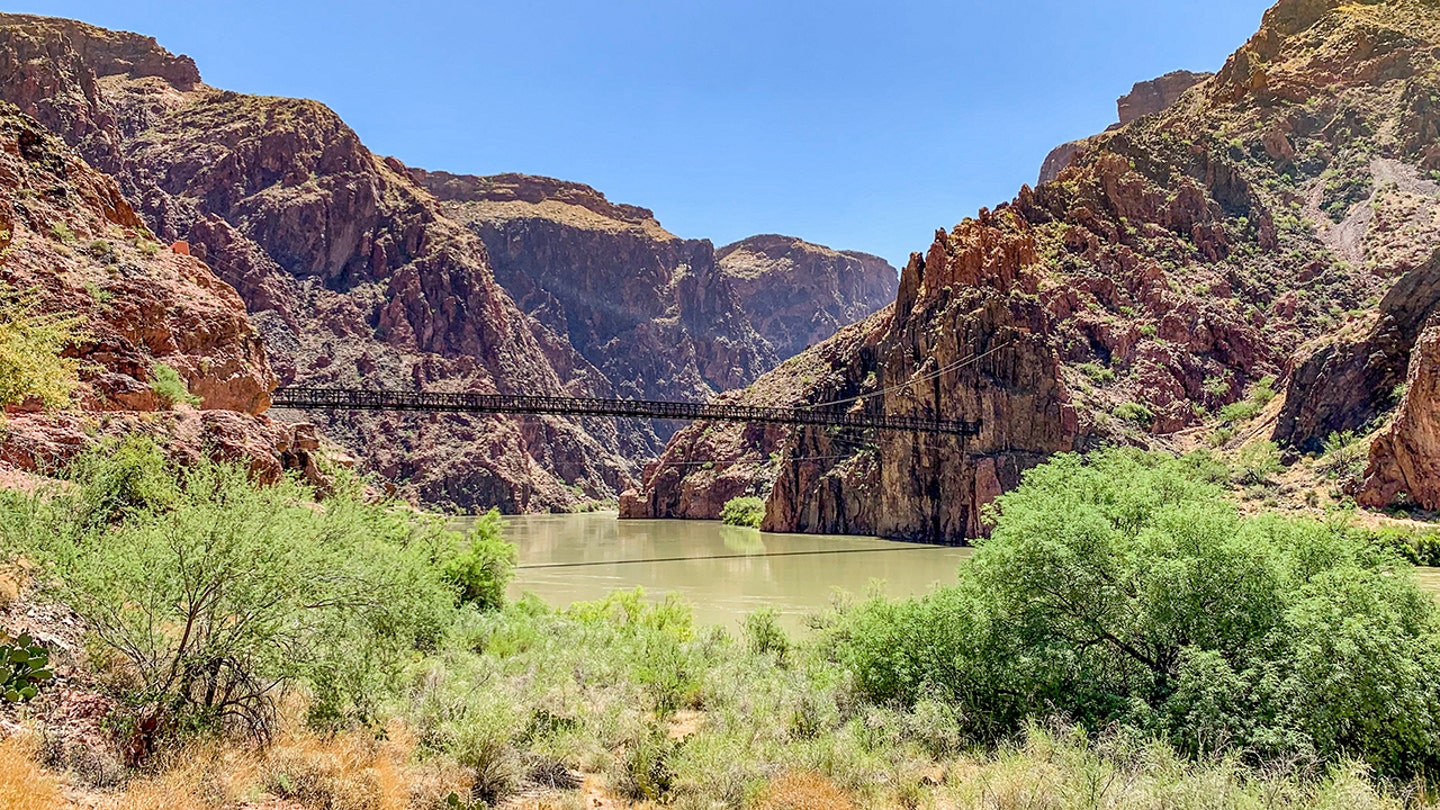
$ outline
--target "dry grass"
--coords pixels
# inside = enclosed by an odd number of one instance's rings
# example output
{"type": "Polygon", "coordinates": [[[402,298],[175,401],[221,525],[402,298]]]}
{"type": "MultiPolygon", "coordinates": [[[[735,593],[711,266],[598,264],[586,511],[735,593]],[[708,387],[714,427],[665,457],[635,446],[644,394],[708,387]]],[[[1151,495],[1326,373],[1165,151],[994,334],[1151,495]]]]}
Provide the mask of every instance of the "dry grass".
{"type": "Polygon", "coordinates": [[[215,810],[219,808],[314,808],[326,810],[400,810],[441,807],[451,791],[468,797],[470,779],[460,767],[414,762],[415,741],[403,728],[395,727],[382,740],[363,730],[326,736],[299,730],[283,733],[267,751],[243,744],[194,743],[172,753],[154,775],[135,778],[118,792],[72,790],[63,796],[59,780],[36,764],[34,748],[15,739],[0,742],[0,810],[51,810],[55,808],[86,808],[90,810],[215,810]]]}
{"type": "Polygon", "coordinates": [[[0,568],[0,609],[18,601],[22,591],[21,581],[12,573],[0,568]]]}
{"type": "Polygon", "coordinates": [[[50,810],[60,805],[60,786],[57,779],[43,771],[34,761],[32,747],[18,736],[0,741],[0,810],[50,810]]]}
{"type": "Polygon", "coordinates": [[[850,797],[831,781],[820,775],[808,772],[790,772],[779,777],[770,783],[757,806],[758,810],[848,810],[854,806],[850,797]]]}
{"type": "Polygon", "coordinates": [[[377,740],[373,735],[361,732],[348,732],[327,739],[308,734],[294,735],[280,741],[269,753],[262,766],[264,788],[273,795],[309,806],[329,808],[333,810],[402,810],[410,805],[411,790],[404,766],[409,754],[409,745],[377,740]]]}

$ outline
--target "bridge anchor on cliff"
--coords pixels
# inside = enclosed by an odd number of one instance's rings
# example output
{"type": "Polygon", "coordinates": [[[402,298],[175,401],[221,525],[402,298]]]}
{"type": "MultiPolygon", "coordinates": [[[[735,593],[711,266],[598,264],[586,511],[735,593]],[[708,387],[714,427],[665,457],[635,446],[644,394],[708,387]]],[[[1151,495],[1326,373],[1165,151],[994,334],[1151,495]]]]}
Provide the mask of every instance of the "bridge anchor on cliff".
{"type": "Polygon", "coordinates": [[[830,409],[780,408],[717,403],[692,403],[615,399],[467,393],[440,393],[353,389],[291,387],[275,390],[271,407],[302,410],[344,410],[648,418],[670,420],[736,422],[846,427],[872,430],[963,436],[975,436],[980,430],[980,422],[929,419],[915,416],[879,416],[830,409]]]}

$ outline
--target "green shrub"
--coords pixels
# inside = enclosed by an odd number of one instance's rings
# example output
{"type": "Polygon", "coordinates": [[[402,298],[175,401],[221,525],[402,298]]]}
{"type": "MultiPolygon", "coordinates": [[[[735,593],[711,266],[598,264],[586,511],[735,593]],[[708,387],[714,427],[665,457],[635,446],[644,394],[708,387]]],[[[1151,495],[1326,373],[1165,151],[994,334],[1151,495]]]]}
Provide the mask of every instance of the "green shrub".
{"type": "Polygon", "coordinates": [[[1082,364],[1077,368],[1087,377],[1098,384],[1105,384],[1115,381],[1116,376],[1113,370],[1096,362],[1088,362],[1082,364]]]}
{"type": "Polygon", "coordinates": [[[279,694],[301,685],[312,693],[315,719],[368,714],[394,680],[405,657],[438,641],[454,612],[454,594],[433,562],[432,548],[445,533],[438,522],[383,505],[366,504],[358,485],[344,484],[318,509],[311,491],[290,480],[271,487],[255,487],[242,467],[200,461],[166,469],[173,480],[168,487],[156,479],[154,457],[139,443],[95,450],[77,462],[72,487],[0,498],[0,542],[39,567],[38,578],[48,595],[75,611],[84,621],[98,653],[124,661],[134,680],[120,696],[156,735],[189,727],[230,727],[263,734],[270,728],[279,694]]]}
{"type": "Polygon", "coordinates": [[[441,566],[447,579],[458,588],[460,602],[474,605],[483,611],[503,607],[506,587],[514,575],[517,558],[516,547],[503,539],[501,515],[497,510],[492,510],[476,521],[460,543],[460,548],[442,560],[441,566]]]}
{"type": "Polygon", "coordinates": [[[78,379],[79,361],[61,356],[64,350],[83,337],[80,319],[72,314],[41,312],[38,297],[32,292],[20,293],[0,282],[0,407],[35,398],[47,407],[59,407],[69,403],[78,379]]]}
{"type": "Polygon", "coordinates": [[[1127,402],[1116,407],[1111,413],[1118,419],[1138,425],[1143,428],[1147,428],[1154,423],[1154,414],[1147,406],[1136,402],[1127,402]]]}
{"type": "Polygon", "coordinates": [[[764,656],[773,656],[782,667],[786,662],[790,647],[789,639],[778,623],[779,612],[773,608],[761,608],[746,616],[743,625],[743,631],[747,646],[752,654],[764,656]]]}
{"type": "Polygon", "coordinates": [[[1333,433],[1323,442],[1320,469],[1329,479],[1343,482],[1358,479],[1365,471],[1365,466],[1368,460],[1368,448],[1363,440],[1358,439],[1352,430],[1338,433],[1333,433]]]}
{"type": "Polygon", "coordinates": [[[759,497],[747,496],[742,496],[729,500],[722,509],[721,518],[726,525],[755,528],[759,528],[763,523],[765,515],[765,501],[759,497]]]}
{"type": "Polygon", "coordinates": [[[186,383],[174,368],[164,363],[156,363],[151,370],[151,389],[167,406],[172,407],[179,404],[194,406],[201,404],[201,399],[190,392],[186,383]]]}
{"type": "Polygon", "coordinates": [[[1220,419],[1224,422],[1233,424],[1247,422],[1257,417],[1262,408],[1255,402],[1247,399],[1238,401],[1225,406],[1219,412],[1220,419]]]}
{"type": "Polygon", "coordinates": [[[1440,766],[1440,610],[1397,559],[1354,537],[1344,525],[1265,515],[1245,518],[1197,465],[1167,456],[1116,449],[1084,457],[1065,454],[1025,474],[1022,486],[997,501],[994,534],[960,570],[960,584],[905,603],[870,602],[845,620],[835,636],[835,655],[853,670],[857,686],[873,700],[913,703],[928,695],[941,695],[956,708],[968,739],[993,741],[1014,733],[1026,723],[1060,713],[1091,729],[1116,726],[1163,738],[1186,754],[1243,753],[1264,759],[1358,757],[1382,773],[1405,777],[1440,766]]]}
{"type": "Polygon", "coordinates": [[[668,798],[676,775],[670,765],[678,747],[677,743],[661,730],[652,728],[628,744],[620,761],[619,776],[617,786],[622,796],[635,801],[662,802],[668,798]]]}

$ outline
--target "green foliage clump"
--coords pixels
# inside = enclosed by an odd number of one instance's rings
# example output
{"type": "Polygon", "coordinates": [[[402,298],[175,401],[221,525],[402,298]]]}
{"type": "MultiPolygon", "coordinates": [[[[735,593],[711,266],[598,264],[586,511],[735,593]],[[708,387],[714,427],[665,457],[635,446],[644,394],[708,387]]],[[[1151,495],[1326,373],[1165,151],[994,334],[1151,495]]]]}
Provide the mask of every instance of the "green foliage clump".
{"type": "Polygon", "coordinates": [[[53,672],[50,667],[48,651],[36,644],[30,636],[24,633],[16,638],[0,630],[0,700],[10,703],[19,703],[34,699],[42,687],[53,679],[53,672]]]}
{"type": "Polygon", "coordinates": [[[1145,405],[1135,402],[1125,402],[1113,409],[1112,413],[1117,419],[1137,425],[1143,428],[1147,428],[1154,423],[1154,413],[1145,405]]]}
{"type": "Polygon", "coordinates": [[[163,363],[156,363],[151,372],[151,390],[166,404],[171,407],[181,404],[195,406],[201,404],[201,398],[191,393],[185,381],[173,367],[163,363]]]}
{"type": "Polygon", "coordinates": [[[51,233],[54,238],[61,242],[66,244],[74,242],[77,238],[72,228],[66,223],[62,221],[57,221],[51,224],[51,233]]]}
{"type": "Polygon", "coordinates": [[[47,407],[59,407],[68,404],[78,380],[79,361],[61,356],[64,350],[83,337],[80,319],[74,315],[41,312],[36,294],[18,292],[0,282],[0,406],[19,403],[31,398],[38,399],[47,407]]]}
{"type": "Polygon", "coordinates": [[[1368,455],[1368,449],[1365,442],[1357,438],[1352,430],[1332,434],[1323,442],[1321,460],[1319,468],[1329,479],[1345,482],[1357,479],[1364,473],[1368,455]]]}
{"type": "Polygon", "coordinates": [[[1233,424],[1247,422],[1255,418],[1278,395],[1274,389],[1275,377],[1266,377],[1256,383],[1252,388],[1247,398],[1228,405],[1221,409],[1219,416],[1224,423],[1233,424]]]}
{"type": "Polygon", "coordinates": [[[746,617],[743,624],[743,631],[747,646],[752,654],[773,656],[782,667],[786,662],[790,647],[788,636],[778,623],[779,612],[772,608],[760,608],[746,617]]]}
{"type": "Polygon", "coordinates": [[[1082,363],[1078,368],[1089,379],[1098,384],[1106,384],[1115,381],[1116,376],[1113,370],[1105,366],[1095,362],[1082,363]]]}
{"type": "Polygon", "coordinates": [[[722,507],[721,520],[727,525],[754,528],[758,528],[763,524],[766,506],[764,500],[758,497],[748,496],[742,496],[731,499],[722,507]]]}
{"type": "Polygon", "coordinates": [[[1440,529],[1422,529],[1397,526],[1386,526],[1359,530],[1359,535],[1372,544],[1398,556],[1415,565],[1429,567],[1440,567],[1440,529]]]}
{"type": "Polygon", "coordinates": [[[505,599],[505,589],[513,577],[517,560],[517,551],[514,545],[503,539],[501,517],[498,510],[492,510],[476,521],[455,550],[446,553],[440,564],[446,577],[458,590],[461,602],[472,605],[482,610],[493,610],[503,606],[505,599]]]}
{"type": "Polygon", "coordinates": [[[294,480],[256,487],[242,467],[196,460],[179,467],[166,462],[154,444],[134,440],[93,450],[76,462],[67,488],[0,495],[0,545],[34,564],[44,592],[79,614],[92,637],[96,665],[125,673],[121,697],[150,736],[196,727],[233,728],[267,734],[281,693],[301,685],[310,691],[315,719],[366,716],[415,650],[434,647],[454,615],[455,594],[435,563],[436,549],[453,539],[437,519],[422,519],[404,510],[366,503],[359,485],[343,481],[321,507],[312,492],[294,480]]]}
{"type": "Polygon", "coordinates": [[[1356,756],[1381,773],[1406,776],[1440,766],[1440,611],[1399,559],[1358,538],[1342,523],[1241,515],[1203,468],[1183,459],[1118,449],[1083,457],[1065,454],[1026,474],[1023,485],[997,502],[994,534],[960,570],[958,584],[905,603],[869,602],[836,634],[836,656],[854,670],[857,684],[872,700],[914,702],[938,693],[956,707],[968,739],[1000,740],[1026,722],[1059,713],[1092,730],[1116,725],[1163,739],[1188,755],[1239,753],[1263,759],[1298,757],[1334,761],[1356,756]]]}

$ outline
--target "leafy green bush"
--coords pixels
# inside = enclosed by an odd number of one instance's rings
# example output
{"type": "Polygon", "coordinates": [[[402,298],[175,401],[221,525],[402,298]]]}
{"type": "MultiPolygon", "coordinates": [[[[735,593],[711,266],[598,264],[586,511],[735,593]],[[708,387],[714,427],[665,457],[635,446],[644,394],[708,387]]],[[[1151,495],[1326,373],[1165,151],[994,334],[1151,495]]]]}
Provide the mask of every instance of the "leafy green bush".
{"type": "Polygon", "coordinates": [[[1154,421],[1154,414],[1147,406],[1136,402],[1126,402],[1114,408],[1112,412],[1115,417],[1123,421],[1129,422],[1147,429],[1154,421]]]}
{"type": "Polygon", "coordinates": [[[765,515],[765,501],[759,497],[747,496],[733,498],[722,507],[721,520],[728,525],[755,528],[759,528],[763,523],[765,515]]]}
{"type": "Polygon", "coordinates": [[[440,564],[446,577],[458,588],[461,601],[483,610],[500,608],[504,604],[506,587],[513,577],[517,560],[517,551],[514,545],[503,539],[501,517],[498,510],[492,510],[479,519],[465,536],[458,549],[444,556],[440,564]]]}
{"type": "Polygon", "coordinates": [[[50,667],[48,650],[36,645],[30,635],[23,634],[15,638],[0,630],[0,702],[19,703],[30,700],[37,696],[39,689],[53,679],[53,672],[50,667]]]}
{"type": "Polygon", "coordinates": [[[1095,730],[1115,724],[1162,737],[1186,754],[1242,752],[1263,758],[1316,757],[1333,761],[1353,755],[1385,774],[1408,776],[1440,765],[1440,611],[1399,559],[1355,537],[1345,525],[1265,515],[1245,518],[1196,464],[1172,457],[1116,448],[1090,456],[1063,455],[1025,474],[1022,486],[997,501],[994,534],[960,570],[959,584],[904,603],[870,602],[843,621],[835,636],[835,655],[853,669],[858,687],[872,699],[910,702],[939,693],[956,707],[971,740],[995,740],[1057,712],[1095,730]]]}
{"type": "Polygon", "coordinates": [[[773,656],[782,667],[786,662],[790,647],[789,639],[778,623],[779,612],[773,608],[761,608],[746,616],[743,625],[743,631],[747,646],[752,654],[773,656]]]}
{"type": "Polygon", "coordinates": [[[201,399],[190,392],[188,386],[173,367],[163,363],[156,363],[151,372],[151,389],[158,396],[170,407],[180,404],[195,406],[201,404],[201,399]]]}
{"type": "Polygon", "coordinates": [[[618,786],[622,796],[635,801],[661,802],[668,798],[676,775],[670,765],[678,747],[677,743],[659,729],[650,728],[637,739],[630,741],[620,762],[618,786]]]}
{"type": "Polygon", "coordinates": [[[72,487],[0,497],[0,540],[5,548],[35,563],[45,591],[81,616],[102,659],[119,659],[132,680],[120,695],[157,735],[190,726],[243,728],[263,735],[270,727],[279,694],[300,685],[312,692],[316,720],[370,712],[413,650],[435,645],[454,613],[454,593],[435,564],[434,548],[449,540],[438,519],[422,519],[404,510],[366,503],[358,485],[343,485],[319,508],[311,492],[293,481],[257,488],[239,466],[202,462],[163,468],[171,478],[168,486],[155,475],[159,450],[130,443],[95,450],[78,460],[72,487]]]}
{"type": "Polygon", "coordinates": [[[1430,567],[1440,567],[1440,529],[1415,529],[1391,526],[1383,527],[1364,528],[1357,530],[1357,536],[1369,543],[1396,555],[1415,565],[1430,567]]]}
{"type": "Polygon", "coordinates": [[[38,399],[47,407],[58,407],[68,404],[78,379],[79,361],[62,357],[61,353],[83,335],[79,318],[70,314],[41,312],[37,297],[32,293],[19,293],[0,282],[0,406],[18,403],[30,398],[38,399]]]}
{"type": "Polygon", "coordinates": [[[1363,440],[1357,438],[1352,430],[1331,434],[1322,444],[1322,458],[1318,468],[1329,478],[1343,482],[1352,481],[1364,474],[1368,456],[1368,448],[1363,440]]]}

